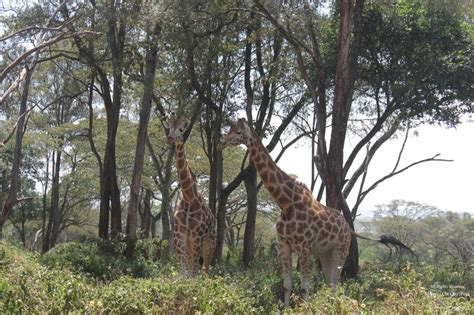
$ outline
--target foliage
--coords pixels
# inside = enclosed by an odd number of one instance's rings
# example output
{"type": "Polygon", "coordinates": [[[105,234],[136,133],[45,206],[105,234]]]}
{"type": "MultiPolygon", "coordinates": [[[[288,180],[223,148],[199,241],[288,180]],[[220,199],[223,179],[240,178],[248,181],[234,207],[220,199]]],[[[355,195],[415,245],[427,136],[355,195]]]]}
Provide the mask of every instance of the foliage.
{"type": "MultiPolygon", "coordinates": [[[[387,234],[392,235],[409,246],[416,252],[419,261],[441,268],[445,268],[450,271],[443,275],[444,271],[438,273],[438,277],[444,277],[447,282],[451,282],[458,278],[467,285],[469,290],[473,290],[474,271],[473,267],[474,259],[474,219],[467,213],[462,214],[450,212],[443,212],[432,206],[409,201],[395,200],[386,205],[380,205],[374,215],[374,220],[370,223],[376,230],[376,235],[387,234]]],[[[384,249],[377,252],[379,257],[386,257],[388,251],[384,249]]]]}
{"type": "Polygon", "coordinates": [[[138,257],[134,260],[127,259],[122,255],[125,248],[125,242],[118,240],[111,241],[96,240],[83,243],[63,243],[55,247],[40,258],[41,263],[52,268],[64,268],[90,276],[100,280],[105,280],[110,281],[125,275],[129,275],[135,277],[146,277],[155,273],[157,268],[150,260],[147,260],[142,257],[138,257]]]}
{"type": "MultiPolygon", "coordinates": [[[[217,265],[211,271],[211,277],[203,275],[188,279],[178,277],[176,262],[168,262],[161,271],[148,278],[134,278],[131,274],[120,276],[109,283],[84,275],[80,265],[73,266],[67,256],[76,256],[80,253],[89,257],[96,255],[99,247],[90,244],[60,246],[54,251],[62,251],[62,262],[69,267],[62,267],[57,259],[55,264],[42,265],[43,259],[2,242],[0,246],[0,313],[65,313],[69,312],[102,313],[192,313],[200,312],[213,313],[268,313],[283,310],[280,300],[282,284],[280,273],[271,257],[262,257],[249,269],[245,269],[239,264],[217,265]]],[[[380,265],[364,265],[359,279],[343,283],[335,293],[320,282],[320,274],[315,272],[312,279],[319,279],[312,286],[314,293],[308,301],[301,301],[295,294],[290,312],[345,313],[398,313],[402,314],[417,313],[469,313],[472,307],[465,288],[458,283],[446,283],[439,275],[441,271],[426,265],[415,266],[407,265],[400,269],[382,269],[380,265]]],[[[114,252],[122,248],[116,244],[106,249],[114,252]]],[[[295,292],[298,293],[298,283],[295,283],[295,292]]]]}
{"type": "Polygon", "coordinates": [[[360,74],[361,84],[368,93],[362,96],[368,96],[377,101],[376,106],[361,109],[366,112],[378,112],[380,116],[381,102],[390,112],[398,108],[400,116],[415,122],[444,123],[455,126],[463,113],[472,112],[472,88],[471,79],[473,75],[472,58],[472,39],[469,35],[467,24],[462,12],[449,7],[443,2],[421,0],[411,1],[402,0],[388,5],[378,1],[369,3],[364,13],[363,34],[361,45],[361,65],[360,74]]]}

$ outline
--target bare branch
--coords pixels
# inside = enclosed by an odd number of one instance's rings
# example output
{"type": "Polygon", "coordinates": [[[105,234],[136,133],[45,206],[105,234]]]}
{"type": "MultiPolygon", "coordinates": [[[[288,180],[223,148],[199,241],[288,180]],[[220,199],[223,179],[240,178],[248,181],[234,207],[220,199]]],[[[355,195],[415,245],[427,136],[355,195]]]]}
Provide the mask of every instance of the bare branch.
{"type": "Polygon", "coordinates": [[[27,116],[35,106],[33,106],[33,107],[29,109],[24,113],[21,115],[20,115],[12,129],[9,134],[4,140],[0,141],[0,150],[6,145],[15,133],[16,130],[20,120],[25,116],[27,116]]]}
{"type": "Polygon", "coordinates": [[[5,99],[14,91],[25,78],[27,73],[27,69],[23,69],[20,74],[18,78],[15,81],[0,97],[0,104],[2,104],[5,99]]]}
{"type": "MultiPolygon", "coordinates": [[[[357,181],[361,175],[366,173],[369,165],[373,157],[377,151],[385,142],[389,140],[398,129],[400,125],[400,120],[396,120],[388,130],[379,138],[375,141],[374,145],[367,150],[366,157],[359,167],[355,171],[354,173],[346,184],[344,188],[343,193],[344,197],[347,198],[357,181]]],[[[398,166],[399,161],[403,150],[401,150],[399,156],[398,160],[393,170],[394,172],[398,166]]],[[[406,137],[404,142],[406,142],[406,137]]],[[[369,145],[369,143],[366,144],[369,145]]]]}
{"type": "Polygon", "coordinates": [[[454,160],[445,159],[441,159],[437,158],[441,154],[437,154],[432,157],[421,160],[414,162],[403,168],[397,171],[393,171],[387,175],[381,178],[372,184],[368,189],[361,193],[361,196],[359,204],[361,203],[363,199],[367,196],[367,194],[373,190],[381,183],[387,180],[392,177],[397,175],[407,170],[412,167],[422,163],[429,162],[451,162],[454,160]]]}
{"type": "Polygon", "coordinates": [[[21,55],[11,63],[3,69],[0,75],[0,84],[9,72],[22,61],[34,53],[39,51],[44,48],[65,39],[79,36],[88,35],[96,35],[96,32],[85,31],[81,32],[69,34],[63,33],[46,41],[31,49],[27,51],[21,55]]]}
{"type": "Polygon", "coordinates": [[[402,146],[398,155],[397,160],[393,169],[392,172],[396,171],[396,169],[397,169],[401,159],[403,153],[408,139],[410,129],[408,127],[405,134],[404,142],[403,140],[402,146]]]}

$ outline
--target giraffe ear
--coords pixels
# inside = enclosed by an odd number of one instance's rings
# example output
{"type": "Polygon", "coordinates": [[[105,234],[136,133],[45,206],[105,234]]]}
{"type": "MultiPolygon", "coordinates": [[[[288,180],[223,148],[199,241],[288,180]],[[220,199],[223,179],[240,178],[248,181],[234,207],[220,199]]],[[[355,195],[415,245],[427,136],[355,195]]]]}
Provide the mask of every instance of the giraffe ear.
{"type": "Polygon", "coordinates": [[[240,118],[237,123],[238,127],[242,129],[243,130],[248,133],[251,132],[251,129],[245,118],[240,118]]]}
{"type": "Polygon", "coordinates": [[[236,124],[240,127],[245,127],[243,126],[247,125],[246,119],[244,118],[240,118],[237,122],[236,124]]]}

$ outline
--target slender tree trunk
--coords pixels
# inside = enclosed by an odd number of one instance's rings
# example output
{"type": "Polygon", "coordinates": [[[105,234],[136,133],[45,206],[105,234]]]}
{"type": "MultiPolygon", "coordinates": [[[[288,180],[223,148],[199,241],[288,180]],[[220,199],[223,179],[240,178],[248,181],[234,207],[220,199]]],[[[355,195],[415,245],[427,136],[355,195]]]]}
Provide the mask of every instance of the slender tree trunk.
{"type": "Polygon", "coordinates": [[[148,124],[151,111],[151,106],[154,84],[158,50],[157,39],[161,30],[158,22],[148,34],[148,47],[145,59],[144,91],[142,101],[142,107],[140,112],[135,159],[131,188],[130,199],[128,211],[126,232],[128,240],[126,254],[129,258],[133,256],[136,239],[137,219],[141,181],[143,169],[148,124]]]}
{"type": "Polygon", "coordinates": [[[54,173],[53,177],[52,186],[51,204],[49,220],[51,223],[50,239],[50,243],[47,249],[48,250],[55,246],[59,232],[60,218],[59,200],[60,198],[60,174],[62,153],[60,149],[56,153],[56,157],[54,173]]]}
{"type": "Polygon", "coordinates": [[[116,135],[118,126],[119,116],[119,112],[115,112],[106,116],[108,117],[107,140],[104,158],[104,171],[102,175],[102,179],[105,185],[105,198],[104,202],[106,207],[110,209],[111,229],[111,237],[114,238],[122,231],[121,218],[121,214],[120,191],[118,187],[118,180],[116,170],[116,135]]]}
{"type": "Polygon", "coordinates": [[[170,148],[168,151],[164,174],[164,181],[162,185],[162,196],[161,213],[162,235],[162,240],[167,240],[169,244],[171,244],[172,234],[171,221],[170,217],[173,213],[172,208],[172,195],[171,191],[172,177],[172,167],[174,160],[174,149],[170,148]]]}
{"type": "MultiPolygon", "coordinates": [[[[220,131],[222,123],[222,102],[218,109],[212,112],[216,113],[214,118],[211,113],[208,117],[211,120],[208,122],[209,126],[206,131],[206,133],[209,133],[208,138],[208,145],[210,169],[209,197],[209,207],[216,215],[217,211],[218,190],[220,187],[219,183],[222,177],[222,152],[216,148],[220,141],[220,131]]],[[[210,111],[213,109],[209,108],[207,109],[210,111]]]]}
{"type": "Polygon", "coordinates": [[[3,205],[1,214],[0,215],[0,229],[1,229],[9,217],[13,208],[18,202],[18,193],[20,182],[20,172],[22,153],[22,143],[27,121],[26,113],[27,111],[27,103],[31,81],[31,78],[34,67],[28,70],[23,87],[20,104],[19,118],[16,131],[14,152],[9,191],[6,199],[3,205]]]}
{"type": "Polygon", "coordinates": [[[141,229],[143,232],[143,237],[145,238],[149,238],[152,224],[151,202],[152,195],[152,191],[148,189],[145,189],[145,195],[143,199],[142,213],[141,220],[141,229]]]}
{"type": "Polygon", "coordinates": [[[225,239],[226,221],[226,205],[228,200],[229,194],[222,189],[220,189],[219,196],[219,200],[217,210],[217,221],[216,242],[216,246],[214,256],[214,261],[220,261],[222,258],[223,248],[225,239]]]}
{"type": "Polygon", "coordinates": [[[106,195],[105,181],[103,179],[103,170],[101,170],[100,182],[100,199],[99,218],[98,233],[100,238],[105,240],[109,238],[110,213],[110,207],[106,195]]]}
{"type": "Polygon", "coordinates": [[[45,179],[43,191],[42,210],[42,223],[41,232],[42,230],[41,237],[42,241],[41,246],[43,247],[45,243],[46,239],[45,240],[46,232],[45,234],[46,228],[46,224],[47,204],[47,196],[49,180],[49,166],[50,158],[49,151],[46,156],[46,171],[44,181],[45,179]]]}
{"type": "Polygon", "coordinates": [[[257,172],[255,167],[253,164],[249,164],[250,168],[248,173],[244,181],[245,186],[247,195],[247,206],[248,208],[244,234],[243,253],[243,262],[245,266],[249,267],[254,257],[254,246],[255,230],[257,210],[257,172]]]}
{"type": "Polygon", "coordinates": [[[53,247],[55,243],[56,239],[55,234],[57,234],[59,229],[59,190],[60,186],[59,181],[59,176],[61,161],[61,150],[53,151],[52,158],[52,173],[51,196],[51,201],[48,213],[49,214],[43,240],[42,249],[42,253],[45,253],[53,247]]]}

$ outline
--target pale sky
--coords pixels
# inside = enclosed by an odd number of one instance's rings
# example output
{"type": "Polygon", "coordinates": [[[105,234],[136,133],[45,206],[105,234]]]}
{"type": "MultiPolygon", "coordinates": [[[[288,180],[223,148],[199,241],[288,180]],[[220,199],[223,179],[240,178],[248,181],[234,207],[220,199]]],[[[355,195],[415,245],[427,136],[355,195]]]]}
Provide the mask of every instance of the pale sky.
{"type": "MultiPolygon", "coordinates": [[[[428,162],[417,165],[389,179],[381,184],[367,196],[359,209],[359,213],[363,216],[371,216],[370,210],[375,209],[375,205],[388,203],[394,199],[400,199],[424,203],[438,207],[440,210],[460,212],[468,212],[474,215],[474,204],[471,198],[474,194],[474,120],[469,120],[455,128],[446,129],[438,126],[422,126],[417,129],[419,133],[417,137],[411,136],[408,140],[399,168],[403,167],[413,162],[440,154],[439,158],[455,160],[451,162],[428,162]]],[[[403,139],[400,137],[383,145],[376,154],[371,162],[368,174],[366,187],[393,169],[403,139]]],[[[309,186],[310,182],[310,145],[301,145],[284,155],[278,164],[285,172],[297,175],[298,179],[309,186]]],[[[347,146],[354,145],[356,141],[348,141],[347,146]]],[[[353,189],[352,195],[356,193],[358,186],[353,189]]],[[[349,198],[348,203],[352,205],[353,201],[349,198]]]]}

